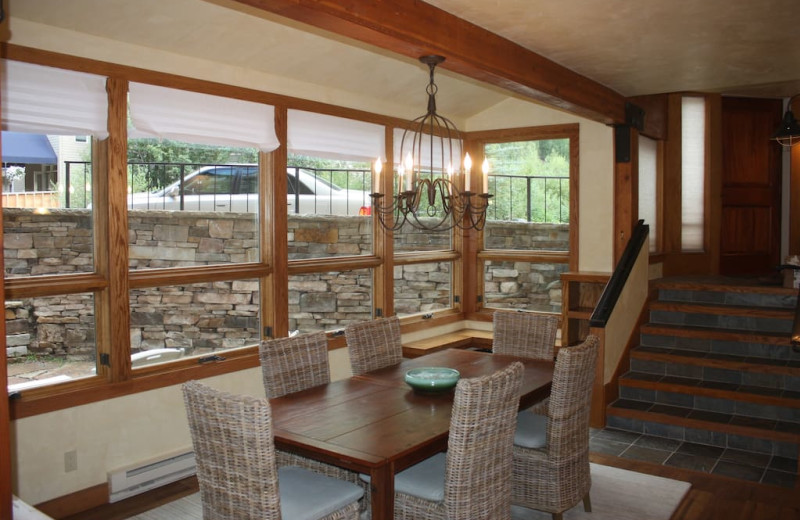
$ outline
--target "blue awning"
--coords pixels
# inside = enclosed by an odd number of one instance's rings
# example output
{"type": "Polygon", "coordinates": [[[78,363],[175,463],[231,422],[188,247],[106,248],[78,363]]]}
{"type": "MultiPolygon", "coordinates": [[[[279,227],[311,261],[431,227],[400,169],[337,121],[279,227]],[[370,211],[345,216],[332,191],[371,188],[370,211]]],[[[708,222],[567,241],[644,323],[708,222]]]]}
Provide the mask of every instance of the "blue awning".
{"type": "Polygon", "coordinates": [[[49,141],[45,135],[16,132],[2,131],[2,162],[16,164],[57,164],[57,157],[49,141]]]}

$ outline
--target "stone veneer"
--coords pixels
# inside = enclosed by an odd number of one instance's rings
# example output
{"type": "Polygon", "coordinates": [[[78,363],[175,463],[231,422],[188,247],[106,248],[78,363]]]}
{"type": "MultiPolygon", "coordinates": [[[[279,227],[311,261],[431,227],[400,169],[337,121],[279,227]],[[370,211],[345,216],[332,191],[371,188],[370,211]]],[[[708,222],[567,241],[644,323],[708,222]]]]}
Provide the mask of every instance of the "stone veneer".
{"type": "MultiPolygon", "coordinates": [[[[191,355],[255,343],[259,339],[258,282],[254,279],[130,290],[132,352],[163,348],[184,348],[191,355]]],[[[254,214],[157,211],[129,211],[130,269],[181,267],[258,261],[258,242],[254,214]]],[[[11,278],[58,274],[87,273],[93,270],[91,211],[54,209],[39,215],[31,209],[3,209],[5,238],[4,244],[6,275],[11,278]]],[[[32,354],[82,360],[95,358],[94,303],[92,293],[50,297],[38,297],[6,302],[7,355],[11,357],[32,354]]],[[[289,282],[289,328],[304,331],[336,329],[350,322],[371,319],[372,278],[370,269],[291,275],[289,282]]],[[[559,311],[561,298],[559,274],[567,266],[518,262],[488,262],[484,274],[488,306],[559,311]]],[[[371,253],[372,219],[352,216],[289,216],[289,259],[298,259],[367,254],[371,253]]],[[[395,311],[401,315],[449,308],[451,300],[451,262],[431,262],[422,264],[398,265],[394,268],[395,311]]],[[[490,222],[485,230],[487,244],[494,248],[566,250],[568,242],[568,226],[559,224],[533,224],[521,222],[490,222]]],[[[394,234],[397,251],[448,249],[449,233],[404,232],[394,234]]]]}

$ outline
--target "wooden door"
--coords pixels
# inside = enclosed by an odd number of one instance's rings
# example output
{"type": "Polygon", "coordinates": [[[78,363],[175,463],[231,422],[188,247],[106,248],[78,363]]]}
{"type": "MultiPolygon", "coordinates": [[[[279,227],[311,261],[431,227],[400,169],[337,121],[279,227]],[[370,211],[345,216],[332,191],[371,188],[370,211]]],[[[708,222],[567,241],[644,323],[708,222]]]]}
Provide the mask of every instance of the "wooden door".
{"type": "Polygon", "coordinates": [[[720,248],[720,273],[724,275],[773,275],[780,262],[780,196],[781,184],[780,145],[769,139],[782,117],[782,104],[780,100],[740,98],[722,98],[722,186],[720,248]]]}

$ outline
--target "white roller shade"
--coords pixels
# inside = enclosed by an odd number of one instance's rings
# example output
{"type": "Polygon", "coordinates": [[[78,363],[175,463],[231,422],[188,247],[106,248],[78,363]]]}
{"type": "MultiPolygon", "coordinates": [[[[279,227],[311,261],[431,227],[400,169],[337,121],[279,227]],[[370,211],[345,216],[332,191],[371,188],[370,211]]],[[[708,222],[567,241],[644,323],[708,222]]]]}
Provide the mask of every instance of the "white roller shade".
{"type": "Polygon", "coordinates": [[[681,251],[702,251],[704,247],[705,185],[705,98],[686,96],[682,98],[682,126],[681,143],[682,147],[681,176],[681,218],[682,222],[681,243],[681,251]]]}
{"type": "Polygon", "coordinates": [[[102,140],[108,136],[106,78],[102,76],[3,59],[2,64],[3,68],[2,95],[2,129],[11,131],[55,135],[91,135],[102,140]]]}
{"type": "Polygon", "coordinates": [[[130,137],[152,137],[200,144],[253,147],[266,152],[276,149],[280,144],[274,132],[274,106],[218,96],[131,82],[129,90],[130,115],[133,128],[129,132],[130,137]]]}
{"type": "Polygon", "coordinates": [[[385,146],[384,127],[380,125],[333,116],[297,110],[288,110],[288,149],[290,153],[318,157],[372,162],[379,157],[384,157],[385,146]]]}
{"type": "Polygon", "coordinates": [[[658,149],[657,142],[644,136],[639,136],[639,204],[638,209],[639,218],[644,220],[650,227],[650,252],[656,251],[659,223],[657,219],[658,215],[657,211],[658,203],[657,153],[658,149]]]}

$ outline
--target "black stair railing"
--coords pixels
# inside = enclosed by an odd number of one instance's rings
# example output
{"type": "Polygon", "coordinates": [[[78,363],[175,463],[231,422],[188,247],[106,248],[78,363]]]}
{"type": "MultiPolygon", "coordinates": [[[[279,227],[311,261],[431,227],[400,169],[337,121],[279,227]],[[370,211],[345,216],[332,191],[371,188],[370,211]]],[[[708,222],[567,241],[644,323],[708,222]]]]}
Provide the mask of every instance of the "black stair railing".
{"type": "Polygon", "coordinates": [[[649,233],[649,225],[644,224],[644,220],[639,220],[634,228],[633,232],[620,260],[610,278],[590,318],[589,323],[591,327],[604,328],[607,323],[625,285],[637,258],[644,244],[649,233]]]}

